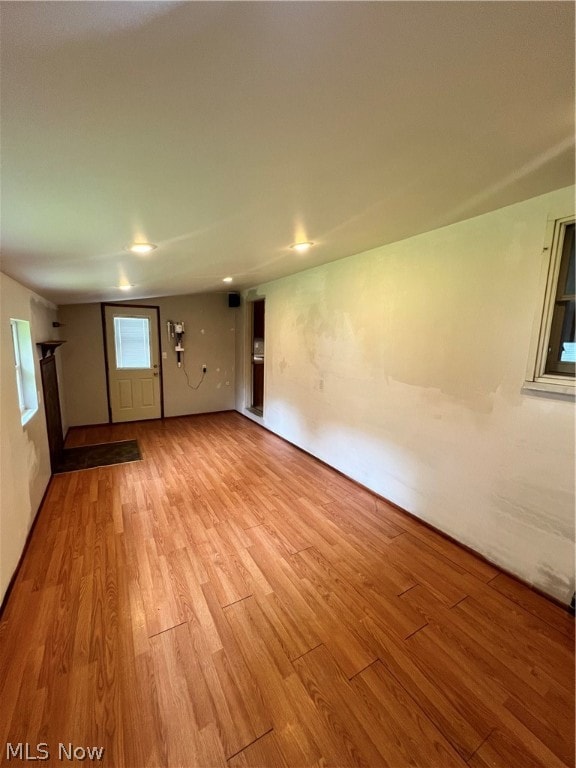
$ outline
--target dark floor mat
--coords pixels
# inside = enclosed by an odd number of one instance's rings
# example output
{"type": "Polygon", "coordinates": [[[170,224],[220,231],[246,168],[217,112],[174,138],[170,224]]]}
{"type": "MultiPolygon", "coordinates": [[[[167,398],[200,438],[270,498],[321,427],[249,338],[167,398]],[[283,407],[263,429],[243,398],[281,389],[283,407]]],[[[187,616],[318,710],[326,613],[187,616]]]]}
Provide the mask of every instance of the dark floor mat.
{"type": "Polygon", "coordinates": [[[136,439],[123,441],[76,447],[64,448],[56,473],[60,473],[93,468],[97,467],[141,460],[141,454],[136,439]]]}

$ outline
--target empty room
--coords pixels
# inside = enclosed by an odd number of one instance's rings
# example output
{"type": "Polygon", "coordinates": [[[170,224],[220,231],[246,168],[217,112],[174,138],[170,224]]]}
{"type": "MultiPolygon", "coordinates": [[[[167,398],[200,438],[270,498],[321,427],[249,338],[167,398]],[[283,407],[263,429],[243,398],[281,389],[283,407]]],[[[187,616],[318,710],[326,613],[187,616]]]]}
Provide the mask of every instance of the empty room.
{"type": "Polygon", "coordinates": [[[574,768],[575,430],[575,4],[571,2],[208,2],[24,1],[0,1],[1,250],[0,285],[0,765],[96,764],[108,768],[574,768]]]}

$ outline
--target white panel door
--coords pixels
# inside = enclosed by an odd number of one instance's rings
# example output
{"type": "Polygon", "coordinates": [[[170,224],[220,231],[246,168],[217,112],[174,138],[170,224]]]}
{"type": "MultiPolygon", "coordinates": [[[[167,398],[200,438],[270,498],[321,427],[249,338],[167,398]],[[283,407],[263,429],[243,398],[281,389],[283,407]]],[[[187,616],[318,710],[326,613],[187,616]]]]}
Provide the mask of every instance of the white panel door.
{"type": "Polygon", "coordinates": [[[161,417],[160,363],[157,312],[156,308],[105,305],[105,320],[108,367],[109,399],[113,423],[157,418],[161,417]]]}

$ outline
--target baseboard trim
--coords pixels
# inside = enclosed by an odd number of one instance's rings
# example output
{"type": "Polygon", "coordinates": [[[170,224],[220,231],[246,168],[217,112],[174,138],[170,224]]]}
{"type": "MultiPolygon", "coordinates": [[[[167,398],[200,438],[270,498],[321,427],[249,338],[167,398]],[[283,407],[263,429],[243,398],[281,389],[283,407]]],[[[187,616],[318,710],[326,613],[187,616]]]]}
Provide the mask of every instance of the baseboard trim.
{"type": "Polygon", "coordinates": [[[573,615],[571,606],[524,580],[515,574],[478,551],[425,520],[405,509],[369,488],[335,467],[268,428],[264,425],[250,418],[240,411],[235,410],[241,417],[272,434],[303,453],[311,457],[368,493],[431,530],[451,543],[455,544],[484,562],[496,568],[503,574],[521,584],[535,593],[573,615]]]}
{"type": "Polygon", "coordinates": [[[53,475],[51,475],[33,519],[33,521],[27,534],[26,539],[15,569],[9,581],[7,588],[0,605],[0,622],[4,617],[4,612],[22,566],[26,554],[29,548],[32,537],[46,498],[53,480],[53,475]]]}
{"type": "Polygon", "coordinates": [[[84,429],[100,427],[112,427],[130,424],[137,424],[155,421],[164,421],[182,418],[188,418],[202,416],[214,415],[222,413],[227,413],[238,412],[233,408],[228,408],[217,411],[201,412],[171,416],[164,416],[154,419],[145,419],[123,422],[102,422],[79,425],[75,425],[68,427],[66,434],[66,438],[72,430],[84,429]]]}
{"type": "MultiPolygon", "coordinates": [[[[491,565],[510,578],[526,587],[543,598],[553,603],[570,614],[575,615],[572,608],[555,597],[546,593],[539,588],[527,582],[473,548],[461,542],[441,529],[426,521],[379,494],[330,464],[252,419],[236,409],[185,415],[184,416],[164,417],[164,419],[185,418],[196,416],[216,415],[222,413],[236,413],[241,417],[285,442],[305,454],[311,457],[373,496],[414,520],[483,561],[491,565]]],[[[29,530],[15,570],[11,577],[0,605],[0,622],[3,618],[5,609],[19,573],[47,495],[53,480],[51,475],[29,530]]],[[[68,431],[77,428],[71,426],[68,431]]],[[[103,426],[101,425],[86,425],[88,426],[103,426]]]]}

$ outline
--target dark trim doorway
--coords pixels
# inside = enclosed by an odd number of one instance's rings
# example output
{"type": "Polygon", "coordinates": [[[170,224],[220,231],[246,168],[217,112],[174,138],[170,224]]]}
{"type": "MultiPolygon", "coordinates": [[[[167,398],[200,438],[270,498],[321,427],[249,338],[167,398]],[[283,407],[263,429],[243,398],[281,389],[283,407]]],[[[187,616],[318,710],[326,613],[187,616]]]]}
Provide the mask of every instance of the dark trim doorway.
{"type": "Polygon", "coordinates": [[[64,447],[63,433],[56,362],[55,354],[50,354],[40,360],[40,366],[44,404],[51,469],[52,473],[55,473],[60,462],[64,447]]]}
{"type": "Polygon", "coordinates": [[[110,388],[111,384],[110,377],[110,364],[114,359],[114,350],[109,350],[108,347],[106,315],[106,308],[115,307],[126,309],[135,309],[154,310],[156,316],[157,344],[157,352],[158,364],[156,366],[159,378],[159,386],[160,418],[164,418],[164,388],[162,358],[162,344],[160,310],[159,305],[152,305],[133,303],[111,302],[101,302],[101,315],[104,357],[106,381],[106,388],[108,411],[108,420],[110,424],[119,422],[115,422],[113,416],[111,402],[110,388]]]}
{"type": "Polygon", "coordinates": [[[252,302],[252,322],[251,345],[251,387],[250,410],[257,415],[262,416],[264,408],[264,372],[265,368],[264,364],[265,356],[265,298],[252,302]]]}

